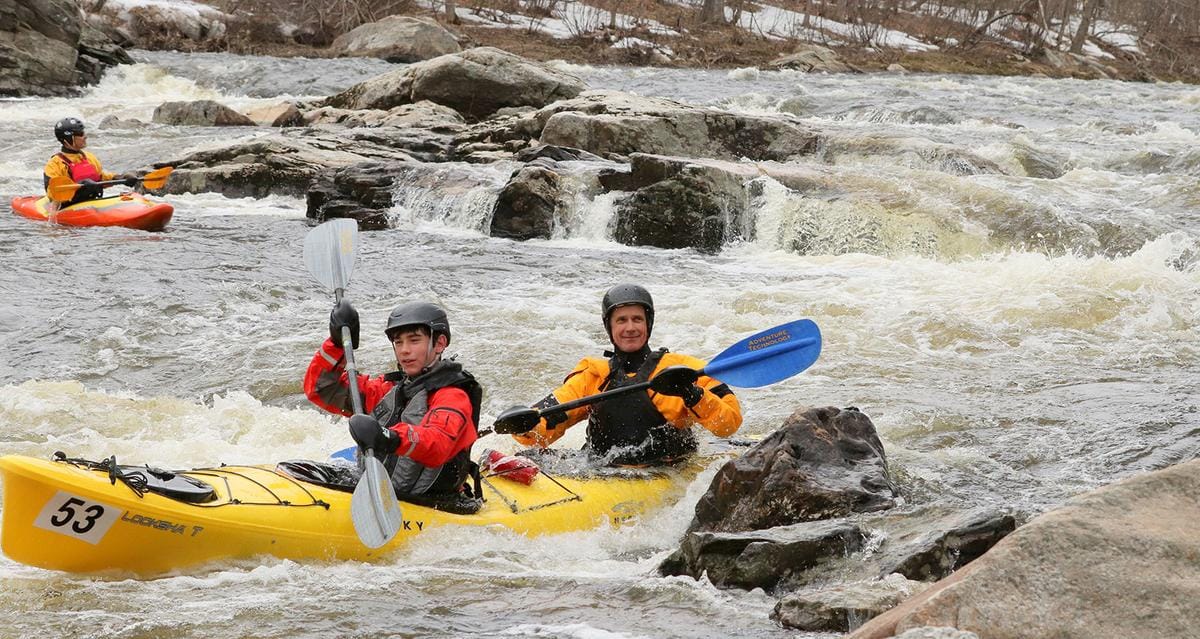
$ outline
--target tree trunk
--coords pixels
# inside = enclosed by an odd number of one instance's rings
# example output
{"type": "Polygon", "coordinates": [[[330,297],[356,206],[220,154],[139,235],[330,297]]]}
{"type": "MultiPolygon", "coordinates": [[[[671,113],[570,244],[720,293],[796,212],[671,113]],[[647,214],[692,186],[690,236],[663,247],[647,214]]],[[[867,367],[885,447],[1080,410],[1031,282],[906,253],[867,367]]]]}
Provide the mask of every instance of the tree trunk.
{"type": "Polygon", "coordinates": [[[700,21],[705,24],[724,24],[724,0],[704,0],[701,10],[700,21]]]}
{"type": "Polygon", "coordinates": [[[444,11],[444,18],[448,24],[459,24],[459,19],[456,12],[456,0],[445,0],[444,11]]]}
{"type": "Polygon", "coordinates": [[[1092,22],[1099,3],[1099,0],[1088,0],[1084,7],[1080,17],[1080,23],[1079,27],[1071,41],[1070,48],[1070,52],[1076,54],[1082,53],[1083,47],[1090,32],[1092,22]]]}

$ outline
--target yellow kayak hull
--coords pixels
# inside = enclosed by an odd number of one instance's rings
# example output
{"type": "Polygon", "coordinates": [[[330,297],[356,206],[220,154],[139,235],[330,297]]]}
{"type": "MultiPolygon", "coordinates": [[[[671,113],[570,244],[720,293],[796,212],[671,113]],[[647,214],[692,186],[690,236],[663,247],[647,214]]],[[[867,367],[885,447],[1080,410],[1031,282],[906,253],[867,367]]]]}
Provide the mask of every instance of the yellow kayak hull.
{"type": "Polygon", "coordinates": [[[147,576],[215,561],[264,555],[297,560],[374,560],[397,549],[420,534],[445,525],[500,525],[526,535],[552,534],[627,523],[680,494],[695,471],[654,472],[635,477],[552,478],[542,474],[529,486],[496,477],[484,478],[485,507],[474,515],[452,514],[401,501],[403,524],[395,538],[378,550],[364,547],[355,533],[350,514],[351,494],[295,479],[276,471],[273,466],[230,466],[179,472],[213,486],[217,499],[196,505],[150,492],[139,495],[122,481],[111,482],[107,473],[66,463],[16,455],[0,457],[4,493],[0,545],[8,558],[32,566],[75,573],[124,572],[147,576]]]}

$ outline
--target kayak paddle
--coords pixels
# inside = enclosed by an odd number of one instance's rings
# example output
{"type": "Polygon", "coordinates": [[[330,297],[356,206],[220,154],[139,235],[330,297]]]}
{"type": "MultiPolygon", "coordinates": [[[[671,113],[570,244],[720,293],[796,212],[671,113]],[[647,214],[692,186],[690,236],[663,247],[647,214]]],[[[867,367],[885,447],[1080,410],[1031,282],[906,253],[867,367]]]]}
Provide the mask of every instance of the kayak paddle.
{"type": "MultiPolygon", "coordinates": [[[[401,529],[402,517],[396,494],[386,469],[369,447],[358,459],[365,470],[354,490],[351,502],[351,517],[356,532],[363,544],[370,548],[377,548],[387,543],[401,529]]],[[[353,269],[357,242],[357,221],[341,218],[322,223],[307,234],[304,245],[304,258],[309,272],[335,294],[335,303],[341,303],[353,269]]],[[[352,406],[355,414],[364,414],[363,404],[357,381],[357,372],[353,351],[353,345],[349,327],[342,326],[342,338],[352,406]]]]}
{"type": "Polygon", "coordinates": [[[681,383],[694,382],[701,375],[709,376],[731,386],[747,388],[765,386],[790,377],[808,368],[818,359],[821,348],[821,337],[819,327],[811,320],[803,319],[783,324],[748,337],[731,346],[715,357],[699,371],[685,366],[674,366],[662,370],[651,380],[614,389],[541,409],[515,407],[507,410],[498,417],[493,427],[495,432],[501,434],[524,433],[537,426],[542,417],[560,413],[598,402],[617,395],[649,389],[653,390],[681,383]]]}
{"type": "MultiPolygon", "coordinates": [[[[74,198],[75,194],[83,185],[75,182],[68,176],[57,176],[50,179],[48,186],[48,191],[52,200],[56,202],[67,202],[74,198]]],[[[150,171],[145,175],[136,179],[148,190],[155,190],[163,187],[174,168],[168,166],[150,171]]],[[[125,180],[118,179],[95,182],[97,186],[104,187],[124,184],[125,180]]]]}

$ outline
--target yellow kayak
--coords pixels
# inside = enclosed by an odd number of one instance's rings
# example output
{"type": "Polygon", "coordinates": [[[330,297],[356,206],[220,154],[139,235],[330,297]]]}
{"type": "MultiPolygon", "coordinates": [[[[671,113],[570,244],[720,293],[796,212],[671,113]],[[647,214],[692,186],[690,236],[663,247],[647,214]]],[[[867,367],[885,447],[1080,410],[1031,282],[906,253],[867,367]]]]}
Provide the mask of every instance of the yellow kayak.
{"type": "Polygon", "coordinates": [[[130,572],[144,576],[223,559],[267,555],[290,559],[371,560],[386,554],[428,530],[445,525],[481,526],[498,524],[529,536],[594,528],[603,523],[622,524],[680,494],[697,469],[634,471],[587,477],[551,477],[544,472],[529,485],[483,474],[483,506],[476,514],[455,514],[401,501],[403,523],[399,534],[383,547],[369,550],[356,536],[350,516],[351,493],[297,479],[271,466],[236,466],[180,471],[161,490],[111,476],[111,469],[81,460],[48,460],[12,455],[0,457],[4,491],[0,543],[6,556],[23,564],[70,572],[130,572]]]}

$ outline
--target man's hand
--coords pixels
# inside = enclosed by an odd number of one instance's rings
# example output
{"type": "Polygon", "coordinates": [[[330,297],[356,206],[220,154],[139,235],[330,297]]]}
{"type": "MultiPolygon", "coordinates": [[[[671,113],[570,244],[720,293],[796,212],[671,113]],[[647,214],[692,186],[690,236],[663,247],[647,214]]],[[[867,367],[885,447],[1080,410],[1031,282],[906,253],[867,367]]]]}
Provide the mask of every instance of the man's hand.
{"type": "Polygon", "coordinates": [[[703,389],[696,385],[700,372],[687,366],[673,366],[662,370],[652,379],[650,388],[658,394],[681,397],[687,407],[691,407],[698,403],[703,396],[703,389]]]}
{"type": "Polygon", "coordinates": [[[521,406],[515,406],[505,411],[498,416],[493,426],[494,432],[498,434],[518,434],[527,432],[536,427],[541,420],[541,415],[537,410],[521,406]]]}
{"type": "Polygon", "coordinates": [[[139,177],[133,174],[128,173],[122,175],[117,178],[123,181],[122,182],[124,186],[132,188],[137,186],[140,180],[139,177]]]}
{"type": "Polygon", "coordinates": [[[360,328],[358,313],[350,303],[344,299],[331,311],[329,323],[330,338],[336,346],[344,348],[342,336],[342,326],[349,327],[353,346],[356,350],[359,346],[360,328]]]}
{"type": "Polygon", "coordinates": [[[383,458],[394,453],[400,444],[400,438],[393,430],[382,427],[374,417],[360,414],[352,416],[349,421],[349,430],[352,437],[362,452],[371,448],[376,457],[383,458]]]}

